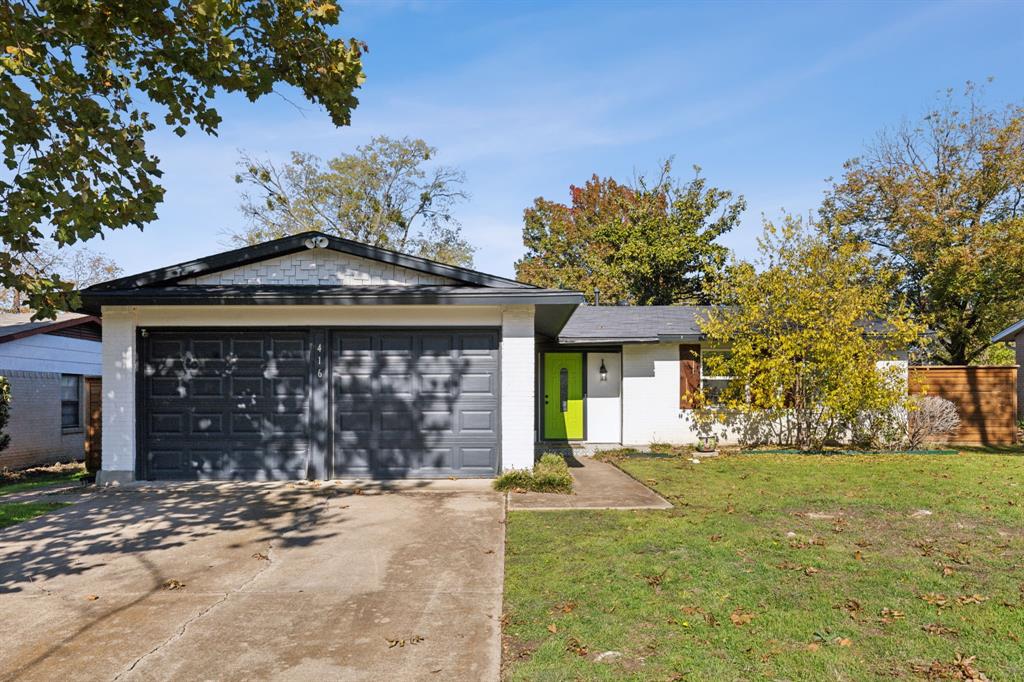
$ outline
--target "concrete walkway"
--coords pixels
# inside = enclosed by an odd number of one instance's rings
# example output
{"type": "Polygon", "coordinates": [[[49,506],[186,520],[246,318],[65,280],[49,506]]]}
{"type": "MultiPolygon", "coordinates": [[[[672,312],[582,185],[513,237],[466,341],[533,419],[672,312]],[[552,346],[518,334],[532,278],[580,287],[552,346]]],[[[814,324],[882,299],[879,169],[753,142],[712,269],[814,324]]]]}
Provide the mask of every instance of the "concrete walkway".
{"type": "Polygon", "coordinates": [[[362,484],[183,485],[98,490],[68,507],[0,531],[0,604],[5,622],[0,631],[0,679],[37,680],[72,679],[106,680],[205,679],[346,680],[439,679],[496,680],[499,674],[504,540],[503,498],[485,481],[438,481],[396,485],[362,484]]]}
{"type": "Polygon", "coordinates": [[[547,493],[508,493],[509,510],[616,509],[665,509],[673,507],[670,503],[650,489],[612,465],[586,457],[570,458],[570,471],[574,481],[574,494],[566,495],[547,493]]]}

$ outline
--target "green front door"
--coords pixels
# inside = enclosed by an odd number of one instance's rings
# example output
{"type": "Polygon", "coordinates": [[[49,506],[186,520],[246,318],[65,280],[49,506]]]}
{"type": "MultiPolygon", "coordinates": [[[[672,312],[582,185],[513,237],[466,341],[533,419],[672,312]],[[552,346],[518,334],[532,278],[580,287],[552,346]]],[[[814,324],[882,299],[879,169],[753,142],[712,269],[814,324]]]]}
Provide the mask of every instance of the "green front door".
{"type": "Polygon", "coordinates": [[[584,438],[583,417],[583,353],[545,353],[544,358],[544,440],[575,440],[584,438]]]}

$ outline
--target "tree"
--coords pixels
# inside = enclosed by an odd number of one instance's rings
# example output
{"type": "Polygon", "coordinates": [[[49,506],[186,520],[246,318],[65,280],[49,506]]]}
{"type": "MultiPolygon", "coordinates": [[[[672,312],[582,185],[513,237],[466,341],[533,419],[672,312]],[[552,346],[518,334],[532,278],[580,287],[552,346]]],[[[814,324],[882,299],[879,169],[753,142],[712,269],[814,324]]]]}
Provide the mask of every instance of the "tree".
{"type": "Polygon", "coordinates": [[[467,199],[464,173],[456,168],[441,165],[427,166],[438,152],[421,139],[378,137],[355,150],[324,162],[316,155],[293,152],[289,163],[278,166],[269,161],[243,154],[236,181],[252,188],[254,192],[244,194],[241,209],[250,222],[249,228],[230,236],[235,243],[250,244],[305,231],[315,230],[386,248],[456,265],[471,266],[474,249],[462,236],[461,227],[451,212],[456,204],[467,199]]]}
{"type": "Polygon", "coordinates": [[[999,111],[983,107],[978,88],[969,83],[961,99],[950,90],[921,121],[881,133],[865,154],[846,163],[844,177],[834,187],[825,206],[850,233],[874,246],[879,262],[901,274],[896,292],[910,301],[917,315],[936,332],[936,360],[951,364],[970,364],[986,352],[995,333],[1024,316],[1024,106],[1011,106],[999,111]]]}
{"type": "Polygon", "coordinates": [[[212,102],[219,92],[241,93],[253,101],[273,91],[278,82],[295,87],[308,99],[325,107],[335,125],[346,125],[357,102],[353,92],[363,80],[361,61],[363,43],[329,38],[325,29],[338,23],[340,8],[328,0],[317,3],[300,0],[204,0],[190,3],[165,0],[54,2],[8,0],[0,3],[0,136],[6,173],[0,180],[0,286],[20,291],[43,317],[78,303],[71,284],[52,273],[35,273],[19,263],[49,237],[59,249],[129,225],[141,228],[156,218],[156,208],[163,198],[159,160],[147,150],[146,137],[157,128],[153,115],[180,137],[193,125],[208,134],[216,134],[221,118],[212,102]]]}
{"type": "MultiPolygon", "coordinates": [[[[747,441],[792,444],[807,450],[841,439],[866,416],[889,413],[903,404],[907,391],[901,370],[879,368],[878,362],[894,359],[919,339],[924,328],[914,321],[907,307],[892,302],[890,287],[896,280],[895,273],[877,270],[864,241],[841,238],[828,223],[808,223],[789,216],[779,226],[766,222],[764,236],[759,241],[760,263],[734,263],[728,275],[715,283],[718,297],[730,305],[714,308],[702,325],[708,347],[726,349],[726,354],[706,354],[704,369],[714,375],[733,377],[719,396],[720,407],[702,414],[713,419],[735,418],[747,441]]],[[[697,396],[707,403],[710,396],[697,396]]]]}
{"type": "MultiPolygon", "coordinates": [[[[16,261],[18,274],[34,278],[46,277],[54,273],[77,290],[120,276],[123,271],[118,264],[104,254],[95,252],[84,246],[59,248],[53,243],[42,243],[31,253],[24,255],[16,261]]],[[[0,309],[9,312],[24,312],[27,306],[22,293],[19,289],[0,289],[0,309]]]]}
{"type": "Polygon", "coordinates": [[[524,213],[523,239],[528,253],[515,264],[519,279],[539,286],[575,289],[590,297],[597,288],[603,301],[653,305],[708,302],[709,284],[718,276],[729,251],[715,240],[736,226],[746,203],[741,195],[733,199],[732,192],[709,186],[696,166],[694,179],[684,183],[673,180],[671,159],[652,183],[642,175],[628,186],[609,178],[592,177],[583,187],[570,186],[571,206],[539,198],[524,213]]]}

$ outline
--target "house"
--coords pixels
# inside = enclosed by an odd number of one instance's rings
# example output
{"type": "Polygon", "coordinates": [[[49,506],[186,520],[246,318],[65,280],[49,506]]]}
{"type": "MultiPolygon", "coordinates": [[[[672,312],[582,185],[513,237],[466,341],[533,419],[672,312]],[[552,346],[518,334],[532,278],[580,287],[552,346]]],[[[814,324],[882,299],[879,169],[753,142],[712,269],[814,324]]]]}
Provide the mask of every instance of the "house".
{"type": "Polygon", "coordinates": [[[711,396],[730,379],[710,375],[703,369],[706,358],[719,350],[702,347],[701,319],[710,309],[699,306],[580,306],[555,338],[538,342],[539,393],[542,397],[538,420],[538,433],[541,444],[568,440],[587,449],[599,449],[603,446],[646,445],[653,442],[692,443],[699,437],[691,414],[691,397],[699,387],[711,396]]]}
{"type": "Polygon", "coordinates": [[[993,337],[992,341],[996,343],[1004,342],[1007,343],[1014,343],[1015,347],[1016,363],[1020,369],[1017,371],[1017,396],[1018,416],[1024,421],[1024,320],[1021,320],[1016,323],[1008,327],[993,337]]]}
{"type": "Polygon", "coordinates": [[[534,454],[536,338],[555,338],[583,297],[578,293],[537,287],[317,233],[305,233],[91,286],[82,292],[83,312],[103,315],[103,415],[101,483],[145,479],[272,479],[350,477],[491,477],[503,469],[530,467],[534,454]]]}
{"type": "Polygon", "coordinates": [[[7,432],[11,437],[9,446],[0,453],[0,468],[21,468],[83,458],[86,447],[98,450],[101,361],[101,323],[96,316],[60,312],[54,320],[31,321],[32,313],[0,313],[0,375],[8,379],[11,391],[11,404],[7,432]]]}

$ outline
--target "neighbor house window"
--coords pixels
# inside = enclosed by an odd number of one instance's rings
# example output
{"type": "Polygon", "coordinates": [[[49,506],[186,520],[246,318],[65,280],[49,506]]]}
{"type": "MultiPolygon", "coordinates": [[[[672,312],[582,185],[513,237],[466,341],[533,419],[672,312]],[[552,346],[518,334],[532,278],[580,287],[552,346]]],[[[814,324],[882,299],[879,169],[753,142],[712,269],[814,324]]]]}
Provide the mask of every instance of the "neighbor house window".
{"type": "Polygon", "coordinates": [[[78,375],[61,375],[61,424],[63,429],[72,429],[81,427],[81,389],[82,377],[78,375]]]}
{"type": "Polygon", "coordinates": [[[700,381],[702,392],[708,405],[715,405],[720,404],[723,392],[733,379],[728,373],[726,366],[729,356],[728,351],[715,349],[701,349],[701,372],[700,381]]]}

